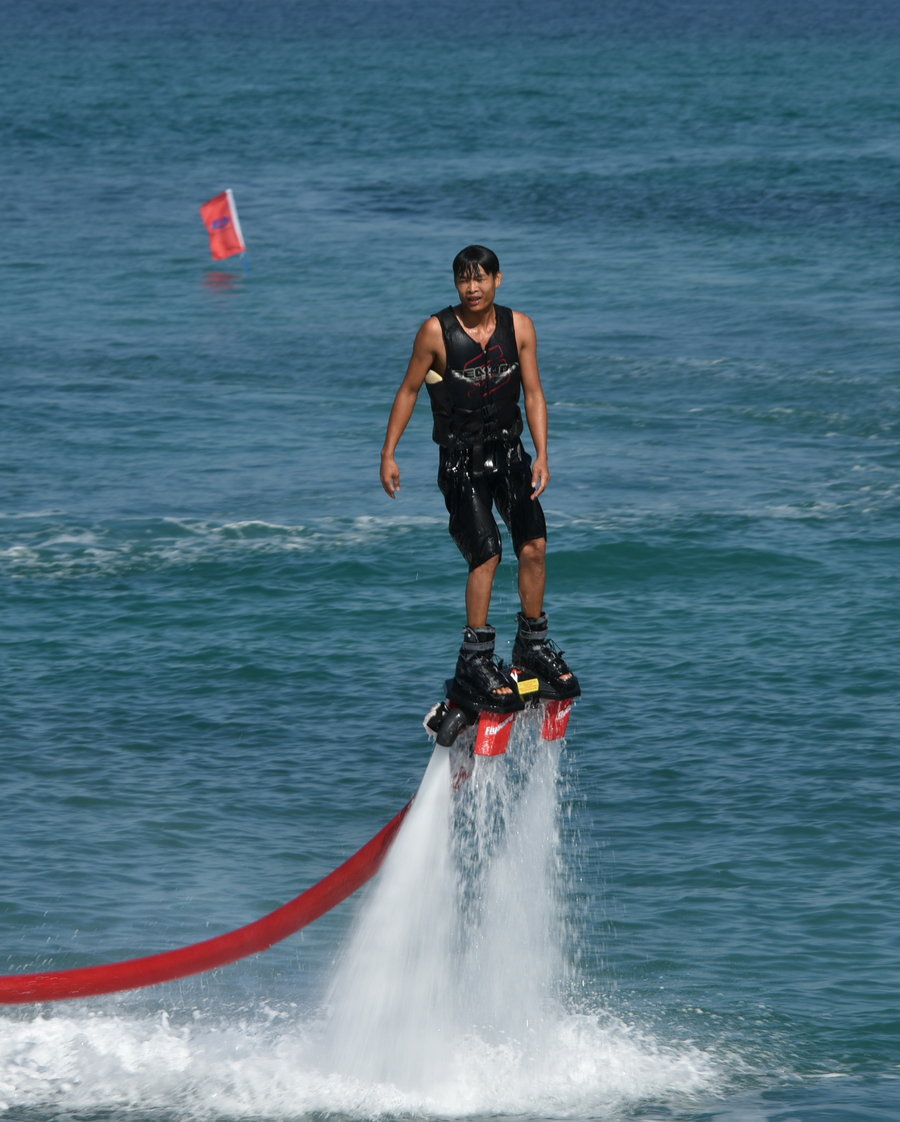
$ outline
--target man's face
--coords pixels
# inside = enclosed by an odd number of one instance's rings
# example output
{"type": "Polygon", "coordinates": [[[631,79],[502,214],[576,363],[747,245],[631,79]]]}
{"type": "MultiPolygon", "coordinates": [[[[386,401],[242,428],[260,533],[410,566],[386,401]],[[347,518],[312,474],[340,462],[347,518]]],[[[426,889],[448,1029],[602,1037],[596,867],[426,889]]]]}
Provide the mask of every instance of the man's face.
{"type": "Polygon", "coordinates": [[[495,294],[503,274],[488,274],[479,266],[476,270],[464,277],[457,277],[455,283],[462,304],[465,309],[473,312],[482,311],[490,307],[494,300],[495,294]]]}

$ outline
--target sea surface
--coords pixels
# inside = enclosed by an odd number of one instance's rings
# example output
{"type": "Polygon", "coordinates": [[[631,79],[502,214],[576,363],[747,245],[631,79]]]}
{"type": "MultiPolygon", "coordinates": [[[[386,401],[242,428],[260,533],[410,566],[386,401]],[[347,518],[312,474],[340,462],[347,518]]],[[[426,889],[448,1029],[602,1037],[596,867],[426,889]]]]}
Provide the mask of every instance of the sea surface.
{"type": "MultiPolygon", "coordinates": [[[[435,5],[412,1],[4,0],[0,36],[0,179],[4,215],[0,273],[0,659],[0,974],[100,964],[185,946],[251,922],[318,882],[418,795],[381,876],[321,920],[264,953],[205,975],[106,997],[0,1008],[0,1117],[13,1122],[297,1122],[420,1119],[639,1122],[895,1122],[900,1116],[900,284],[900,7],[895,0],[557,0],[435,5]],[[464,566],[447,533],[424,400],[399,448],[403,490],[392,503],[378,485],[378,456],[388,411],[420,322],[454,298],[449,262],[471,241],[494,247],[504,271],[501,299],[535,318],[551,425],[549,613],[553,632],[584,685],[564,743],[547,747],[523,724],[504,759],[482,761],[459,791],[420,723],[452,669],[463,623],[464,566]],[[245,257],[212,263],[198,206],[230,186],[249,248],[245,257]]],[[[491,608],[502,654],[510,649],[517,605],[514,562],[504,557],[491,608]]]]}

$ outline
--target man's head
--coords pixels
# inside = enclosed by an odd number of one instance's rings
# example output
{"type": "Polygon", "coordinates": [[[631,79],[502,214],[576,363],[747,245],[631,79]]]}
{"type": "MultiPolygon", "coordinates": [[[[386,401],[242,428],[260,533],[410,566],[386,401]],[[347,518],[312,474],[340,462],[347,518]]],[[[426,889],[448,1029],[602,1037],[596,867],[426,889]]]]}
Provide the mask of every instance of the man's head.
{"type": "Polygon", "coordinates": [[[497,276],[500,272],[499,260],[494,252],[486,247],[479,245],[470,245],[459,252],[454,259],[453,264],[454,281],[465,280],[483,273],[492,276],[497,276]]]}

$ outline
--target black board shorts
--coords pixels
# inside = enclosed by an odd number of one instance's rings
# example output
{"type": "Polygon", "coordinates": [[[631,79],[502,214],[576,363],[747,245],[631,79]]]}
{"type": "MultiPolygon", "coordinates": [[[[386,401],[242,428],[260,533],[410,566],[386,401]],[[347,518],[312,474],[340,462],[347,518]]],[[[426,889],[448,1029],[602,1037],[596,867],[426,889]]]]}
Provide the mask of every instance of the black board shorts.
{"type": "Polygon", "coordinates": [[[510,447],[502,446],[493,457],[494,469],[476,473],[470,471],[471,455],[467,449],[441,449],[438,481],[449,515],[449,531],[471,571],[495,556],[503,556],[499,527],[492,513],[495,505],[509,531],[516,556],[527,541],[546,537],[546,522],[540,502],[532,498],[531,459],[519,441],[510,447]]]}

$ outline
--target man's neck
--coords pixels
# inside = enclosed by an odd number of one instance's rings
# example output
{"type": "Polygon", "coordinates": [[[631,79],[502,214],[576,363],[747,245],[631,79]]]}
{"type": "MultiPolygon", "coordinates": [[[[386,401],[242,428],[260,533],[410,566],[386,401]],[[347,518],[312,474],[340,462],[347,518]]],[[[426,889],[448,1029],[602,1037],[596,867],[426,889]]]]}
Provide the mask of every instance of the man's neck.
{"type": "Polygon", "coordinates": [[[488,329],[492,331],[496,324],[496,315],[495,306],[493,302],[485,308],[470,311],[464,304],[458,304],[453,310],[465,329],[469,332],[480,332],[488,329]]]}

